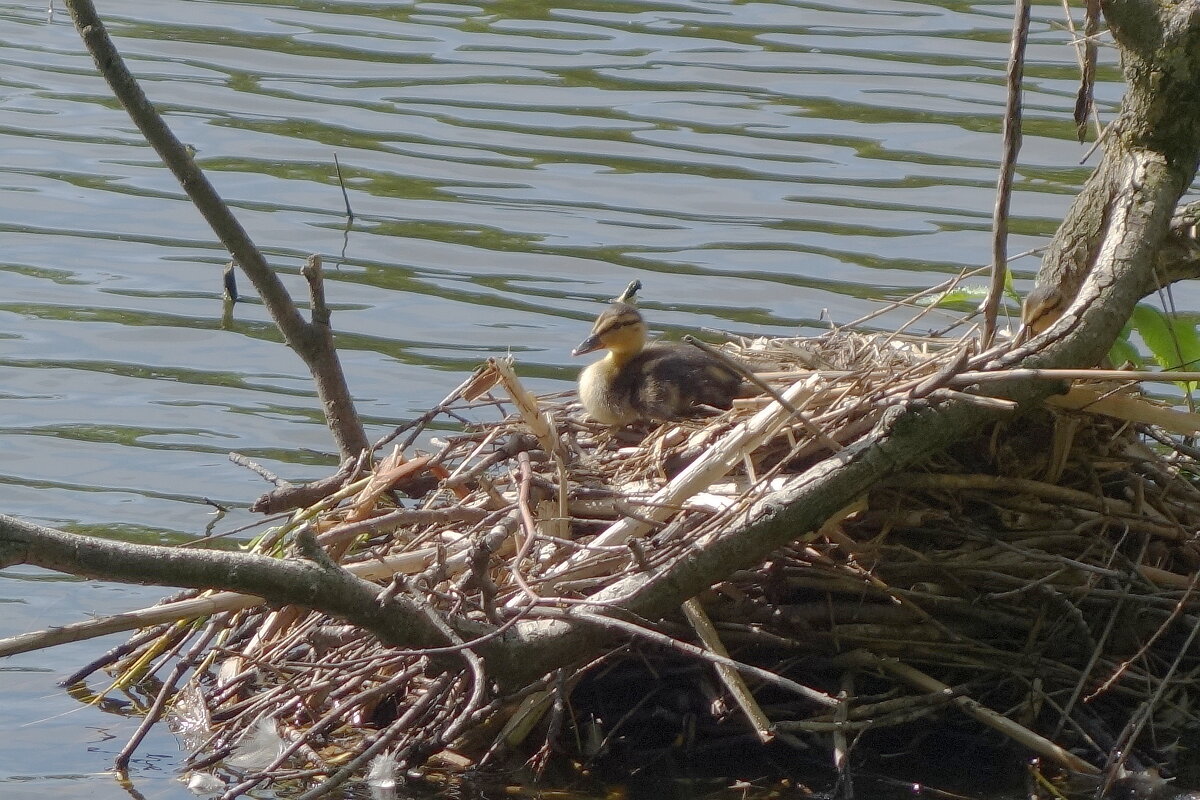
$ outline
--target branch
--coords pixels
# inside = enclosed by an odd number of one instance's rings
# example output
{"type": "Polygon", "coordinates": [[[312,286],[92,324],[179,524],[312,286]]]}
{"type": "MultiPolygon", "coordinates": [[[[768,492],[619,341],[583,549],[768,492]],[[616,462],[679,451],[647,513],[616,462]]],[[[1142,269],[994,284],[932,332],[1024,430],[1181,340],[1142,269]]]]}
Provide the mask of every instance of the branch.
{"type": "Polygon", "coordinates": [[[1030,0],[1018,0],[1015,8],[1009,61],[1006,76],[1007,95],[1005,115],[1003,121],[1003,152],[993,216],[992,269],[989,289],[984,305],[983,347],[992,345],[996,330],[999,305],[1004,293],[1008,274],[1007,240],[1008,236],[1008,221],[1016,162],[1022,142],[1022,110],[1021,89],[1030,17],[1030,0]]]}
{"type": "MultiPolygon", "coordinates": [[[[968,401],[952,400],[935,407],[897,406],[870,435],[792,478],[785,489],[755,504],[743,525],[699,544],[660,571],[632,575],[596,594],[592,604],[570,609],[564,614],[613,615],[613,606],[646,619],[657,619],[729,574],[761,563],[772,552],[808,534],[885,477],[920,462],[999,417],[1002,413],[968,401]]],[[[1169,157],[1149,147],[1119,147],[1107,151],[1096,183],[1111,194],[1105,205],[1103,221],[1084,249],[1092,254],[1073,302],[1045,333],[1009,352],[982,354],[968,368],[1004,369],[1014,365],[1047,368],[1095,364],[1103,357],[1132,313],[1134,306],[1157,286],[1155,270],[1175,204],[1195,173],[1200,142],[1194,141],[1190,153],[1184,148],[1169,157]]],[[[505,656],[516,660],[505,669],[513,675],[527,669],[530,679],[585,656],[595,634],[580,626],[557,620],[538,630],[518,626],[519,640],[505,656]]],[[[989,383],[986,394],[1032,408],[1060,389],[1059,381],[1004,380],[989,383]]],[[[1200,114],[1200,105],[1193,104],[1193,113],[1200,114]]]]}
{"type": "MultiPolygon", "coordinates": [[[[740,527],[703,542],[664,568],[649,573],[635,573],[591,597],[592,602],[569,608],[556,619],[521,622],[473,646],[469,641],[482,631],[458,631],[485,659],[492,677],[511,689],[590,657],[613,638],[593,618],[632,614],[643,619],[660,619],[686,600],[736,571],[761,563],[772,552],[818,528],[880,480],[928,457],[1007,412],[956,399],[934,407],[927,402],[896,407],[885,416],[874,432],[795,477],[780,491],[754,505],[740,527]]],[[[117,581],[214,588],[250,593],[276,603],[294,603],[341,617],[376,633],[386,643],[399,647],[428,647],[445,641],[411,605],[394,598],[382,606],[374,584],[308,563],[234,553],[197,552],[157,547],[124,545],[53,531],[0,516],[0,567],[19,562],[117,581]]],[[[1110,209],[1110,223],[1099,245],[1097,262],[1077,301],[1054,327],[1022,348],[967,368],[1005,368],[1020,361],[1031,367],[1073,366],[1103,355],[1129,316],[1135,303],[1154,287],[1153,265],[1157,242],[1166,230],[1176,185],[1162,158],[1128,156],[1113,172],[1124,192],[1110,209]]],[[[1058,390],[1060,381],[1016,379],[987,382],[988,393],[1029,407],[1058,390]]]]}
{"type": "MultiPolygon", "coordinates": [[[[403,597],[382,598],[379,587],[344,570],[304,559],[278,559],[246,553],[196,550],[124,543],[67,533],[0,515],[0,569],[22,563],[81,576],[118,582],[226,590],[260,597],[272,604],[294,605],[323,611],[374,633],[384,644],[414,648],[440,647],[448,641],[411,601],[403,597]]],[[[474,630],[463,635],[475,636],[474,630]]]]}
{"type": "MultiPolygon", "coordinates": [[[[700,543],[664,568],[623,579],[554,619],[519,622],[506,631],[487,629],[486,641],[471,643],[484,629],[456,631],[485,659],[491,676],[507,688],[520,687],[555,669],[583,662],[613,639],[612,632],[596,624],[595,617],[633,616],[658,620],[701,591],[738,570],[758,565],[772,552],[814,530],[880,480],[926,458],[1006,413],[971,401],[949,401],[935,407],[926,402],[893,408],[870,435],[794,477],[785,488],[751,507],[742,526],[700,543]]],[[[274,603],[293,603],[329,613],[372,631],[393,647],[423,648],[443,644],[446,640],[402,597],[380,604],[376,585],[311,563],[234,553],[213,553],[120,544],[67,534],[0,516],[0,567],[22,562],[108,580],[223,589],[256,595],[274,603]]],[[[1022,360],[1035,367],[1073,366],[1105,352],[1139,299],[1153,288],[1153,256],[1169,220],[1172,185],[1161,159],[1130,157],[1119,171],[1129,192],[1114,203],[1097,262],[1081,292],[1077,310],[1021,349],[969,369],[1002,368],[1022,360]]],[[[1060,381],[1016,379],[987,382],[988,393],[1029,407],[1058,390],[1060,381]]]]}
{"type": "Polygon", "coordinates": [[[1046,252],[1035,291],[1027,299],[1024,317],[1034,332],[1044,331],[1070,309],[1075,313],[1098,297],[1094,290],[1083,297],[1083,287],[1101,261],[1122,248],[1118,243],[1122,237],[1141,238],[1144,247],[1129,249],[1125,256],[1136,258],[1152,288],[1181,276],[1196,266],[1195,248],[1166,235],[1166,223],[1194,176],[1200,159],[1200,108],[1194,100],[1200,81],[1200,10],[1195,3],[1163,4],[1146,0],[1106,0],[1102,7],[1121,52],[1128,88],[1119,117],[1110,126],[1105,156],[1076,199],[1046,252]],[[1140,211],[1120,208],[1135,193],[1140,211]],[[1165,266],[1158,278],[1152,274],[1165,266]]]}
{"type": "Polygon", "coordinates": [[[1158,0],[1105,0],[1102,5],[1111,30],[1118,43],[1127,53],[1136,54],[1142,58],[1152,58],[1155,52],[1163,43],[1163,26],[1161,17],[1162,5],[1158,0]]]}
{"type": "MultiPolygon", "coordinates": [[[[879,480],[935,453],[1000,415],[969,402],[950,402],[938,408],[890,412],[873,433],[791,479],[786,488],[756,503],[747,514],[747,523],[736,529],[726,531],[696,545],[663,569],[648,573],[636,573],[598,592],[589,603],[566,609],[561,619],[517,626],[510,647],[488,661],[490,669],[529,681],[556,666],[566,666],[588,656],[599,639],[597,629],[573,623],[572,616],[631,614],[646,619],[659,619],[676,609],[681,603],[737,571],[762,563],[771,553],[816,529],[879,480]]],[[[1022,382],[1038,388],[1028,394],[1029,400],[1052,393],[1054,384],[1022,382]]]]}
{"type": "Polygon", "coordinates": [[[328,424],[343,458],[356,456],[369,445],[346,386],[344,376],[326,324],[309,324],[303,319],[279,278],[190,155],[187,149],[171,131],[128,70],[90,0],[65,0],[76,28],[106,81],[144,137],[175,176],[188,196],[217,236],[254,285],[286,342],[304,361],[312,374],[322,401],[328,424]]]}
{"type": "Polygon", "coordinates": [[[1169,231],[1159,253],[1156,270],[1162,288],[1171,283],[1182,280],[1200,277],[1200,202],[1195,202],[1179,209],[1172,219],[1169,231]]]}

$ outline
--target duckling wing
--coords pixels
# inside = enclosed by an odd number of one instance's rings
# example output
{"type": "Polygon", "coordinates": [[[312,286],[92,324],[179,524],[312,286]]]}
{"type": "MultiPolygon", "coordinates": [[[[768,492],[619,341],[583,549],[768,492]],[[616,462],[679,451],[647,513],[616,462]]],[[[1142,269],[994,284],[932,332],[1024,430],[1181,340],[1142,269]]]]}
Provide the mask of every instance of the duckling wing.
{"type": "Polygon", "coordinates": [[[633,408],[644,417],[662,420],[676,419],[703,413],[703,406],[729,409],[743,380],[738,373],[694,347],[683,345],[653,345],[645,349],[627,364],[621,376],[626,385],[620,388],[633,408]]]}

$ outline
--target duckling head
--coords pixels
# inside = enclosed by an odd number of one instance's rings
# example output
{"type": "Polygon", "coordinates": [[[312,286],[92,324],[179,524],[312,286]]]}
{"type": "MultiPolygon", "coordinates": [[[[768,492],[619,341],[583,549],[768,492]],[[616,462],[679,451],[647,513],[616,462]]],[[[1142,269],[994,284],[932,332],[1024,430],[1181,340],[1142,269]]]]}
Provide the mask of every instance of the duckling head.
{"type": "Polygon", "coordinates": [[[590,335],[572,351],[572,356],[578,356],[601,349],[607,349],[611,352],[609,357],[619,362],[624,362],[641,351],[645,344],[647,333],[647,326],[637,309],[625,303],[617,302],[600,314],[593,326],[590,335]]]}

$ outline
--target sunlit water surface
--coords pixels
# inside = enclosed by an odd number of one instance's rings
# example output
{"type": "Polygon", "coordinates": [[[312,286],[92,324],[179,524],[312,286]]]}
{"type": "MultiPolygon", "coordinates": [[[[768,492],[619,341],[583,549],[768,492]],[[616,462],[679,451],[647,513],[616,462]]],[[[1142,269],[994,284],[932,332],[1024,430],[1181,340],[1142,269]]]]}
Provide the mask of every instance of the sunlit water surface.
{"type": "MultiPolygon", "coordinates": [[[[297,270],[311,252],[324,257],[344,365],[373,438],[437,402],[485,357],[511,352],[536,390],[568,389],[577,367],[568,354],[605,300],[639,277],[649,318],[668,335],[703,327],[753,334],[813,333],[988,261],[1010,18],[1009,4],[870,0],[848,4],[700,1],[407,3],[102,0],[99,5],[132,69],[297,297],[305,296],[297,270]],[[349,229],[334,167],[336,153],[355,218],[349,229]]],[[[264,483],[226,458],[235,449],[294,481],[324,476],[334,462],[309,379],[251,295],[223,322],[220,274],[227,255],[98,78],[65,11],[0,1],[0,511],[74,530],[149,542],[177,542],[202,532],[212,515],[206,498],[236,510],[218,529],[235,527],[264,483]]],[[[79,705],[53,686],[55,680],[119,641],[119,636],[0,661],[0,798],[127,798],[105,771],[135,722],[79,705]]],[[[1087,172],[1070,117],[1078,74],[1057,3],[1036,6],[1026,88],[1026,135],[1014,204],[1010,253],[1043,245],[1087,172]]],[[[163,590],[86,582],[21,567],[0,572],[0,637],[150,604],[163,590]]],[[[147,798],[187,798],[175,779],[178,745],[160,731],[133,764],[135,788],[147,798]]],[[[1110,118],[1120,93],[1115,68],[1106,66],[1096,93],[1101,117],[1110,118]]],[[[1038,265],[1027,258],[1014,264],[1023,289],[1038,265]]],[[[906,311],[874,321],[885,328],[909,316],[906,311]]]]}

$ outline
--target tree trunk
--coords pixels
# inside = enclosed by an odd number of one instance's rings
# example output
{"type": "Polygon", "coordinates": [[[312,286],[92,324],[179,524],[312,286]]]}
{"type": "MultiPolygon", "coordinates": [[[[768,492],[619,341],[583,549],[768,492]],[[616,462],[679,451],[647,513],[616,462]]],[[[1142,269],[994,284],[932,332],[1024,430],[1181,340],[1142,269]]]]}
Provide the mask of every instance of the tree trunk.
{"type": "MultiPolygon", "coordinates": [[[[1200,156],[1200,4],[1193,2],[1167,4],[1151,0],[1109,0],[1102,5],[1108,24],[1121,50],[1122,66],[1128,86],[1120,114],[1107,131],[1103,158],[1070,209],[1047,250],[1038,277],[1038,287],[1027,302],[1026,318],[1040,320],[1033,328],[1044,331],[1061,318],[1067,318],[1057,336],[1089,305],[1102,300],[1123,325],[1132,311],[1132,303],[1167,281],[1195,275],[1194,263],[1180,269],[1178,247],[1170,248],[1170,260],[1156,257],[1167,239],[1168,224],[1181,196],[1194,178],[1200,156]],[[1094,274],[1101,261],[1122,258],[1139,274],[1123,298],[1105,297],[1109,289],[1106,279],[1094,274]],[[1084,288],[1090,276],[1096,278],[1094,285],[1084,288]]],[[[1113,338],[1103,337],[1074,365],[1089,366],[1102,358],[1113,338]]]]}

